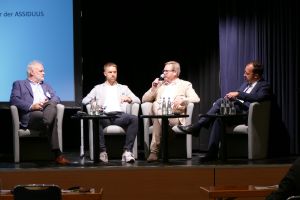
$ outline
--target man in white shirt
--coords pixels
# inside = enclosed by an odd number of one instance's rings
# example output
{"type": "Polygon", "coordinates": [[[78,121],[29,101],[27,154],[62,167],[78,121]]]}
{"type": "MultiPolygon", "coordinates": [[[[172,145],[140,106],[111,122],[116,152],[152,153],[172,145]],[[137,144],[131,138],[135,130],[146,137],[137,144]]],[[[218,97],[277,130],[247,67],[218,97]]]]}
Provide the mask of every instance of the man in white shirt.
{"type": "Polygon", "coordinates": [[[100,107],[105,108],[104,112],[117,112],[117,118],[109,120],[101,120],[101,124],[99,133],[100,137],[100,153],[99,157],[101,162],[108,162],[108,158],[106,150],[103,129],[104,128],[109,125],[117,125],[127,130],[125,144],[123,148],[122,160],[129,163],[135,161],[134,156],[132,150],[134,143],[138,130],[138,116],[132,115],[125,113],[126,109],[126,105],[132,103],[140,103],[140,99],[125,85],[119,84],[117,81],[117,65],[110,62],[104,65],[104,76],[106,77],[106,81],[103,83],[95,86],[90,92],[82,101],[83,105],[89,104],[92,100],[96,98],[96,102],[100,107]]]}

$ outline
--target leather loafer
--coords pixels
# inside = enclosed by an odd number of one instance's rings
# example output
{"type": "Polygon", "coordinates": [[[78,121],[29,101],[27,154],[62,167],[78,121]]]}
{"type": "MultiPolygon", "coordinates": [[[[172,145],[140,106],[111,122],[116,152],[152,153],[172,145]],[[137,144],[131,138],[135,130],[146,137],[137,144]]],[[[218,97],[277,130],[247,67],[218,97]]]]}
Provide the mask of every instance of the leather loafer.
{"type": "Polygon", "coordinates": [[[182,125],[178,125],[178,129],[182,131],[183,133],[188,134],[192,134],[193,136],[197,136],[199,135],[199,131],[201,130],[197,130],[192,126],[194,125],[188,125],[184,126],[182,125]]]}
{"type": "Polygon", "coordinates": [[[55,160],[56,163],[58,164],[65,165],[70,164],[70,161],[66,159],[63,155],[58,156],[55,160]]]}
{"type": "Polygon", "coordinates": [[[150,154],[147,159],[147,162],[154,162],[158,161],[158,157],[156,153],[150,153],[150,154]]]}

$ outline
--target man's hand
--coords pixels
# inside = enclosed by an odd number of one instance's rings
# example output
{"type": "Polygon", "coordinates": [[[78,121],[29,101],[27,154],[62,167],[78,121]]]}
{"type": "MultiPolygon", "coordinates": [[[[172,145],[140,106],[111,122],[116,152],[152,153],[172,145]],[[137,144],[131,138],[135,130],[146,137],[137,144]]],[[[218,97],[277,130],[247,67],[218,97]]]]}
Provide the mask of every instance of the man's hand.
{"type": "Polygon", "coordinates": [[[233,100],[237,98],[236,97],[239,95],[239,92],[230,92],[226,94],[224,98],[233,99],[233,100]]]}
{"type": "Polygon", "coordinates": [[[180,110],[184,107],[185,103],[184,96],[176,96],[173,102],[172,102],[174,110],[175,109],[180,110]]]}
{"type": "Polygon", "coordinates": [[[121,98],[121,103],[126,102],[131,103],[132,101],[132,99],[128,96],[122,95],[121,98]]]}
{"type": "Polygon", "coordinates": [[[39,102],[38,103],[32,104],[31,109],[32,111],[39,110],[43,110],[45,103],[49,100],[45,99],[47,100],[39,102]]]}
{"type": "Polygon", "coordinates": [[[152,83],[152,89],[155,89],[159,84],[159,78],[156,78],[152,83]]]}

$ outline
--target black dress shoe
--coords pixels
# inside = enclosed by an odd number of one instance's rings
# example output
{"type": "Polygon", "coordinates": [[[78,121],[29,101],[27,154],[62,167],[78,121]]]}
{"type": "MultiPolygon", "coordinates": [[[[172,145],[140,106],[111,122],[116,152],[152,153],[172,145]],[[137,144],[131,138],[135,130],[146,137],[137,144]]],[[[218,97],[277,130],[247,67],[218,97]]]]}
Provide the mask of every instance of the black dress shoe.
{"type": "Polygon", "coordinates": [[[198,136],[199,134],[199,132],[200,130],[193,127],[193,125],[188,125],[184,126],[182,125],[178,125],[178,129],[182,131],[183,133],[188,134],[192,134],[194,136],[198,136]]]}
{"type": "Polygon", "coordinates": [[[205,157],[200,157],[199,160],[200,163],[208,162],[217,160],[217,157],[215,156],[203,156],[205,157]]]}

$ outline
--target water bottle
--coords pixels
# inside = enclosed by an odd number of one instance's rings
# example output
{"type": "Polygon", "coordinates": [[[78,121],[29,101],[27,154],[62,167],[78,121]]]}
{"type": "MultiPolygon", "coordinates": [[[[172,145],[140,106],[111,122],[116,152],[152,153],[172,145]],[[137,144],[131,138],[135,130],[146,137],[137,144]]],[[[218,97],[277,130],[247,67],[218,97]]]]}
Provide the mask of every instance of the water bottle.
{"type": "Polygon", "coordinates": [[[170,115],[173,113],[172,110],[172,106],[171,102],[170,97],[168,97],[167,108],[167,114],[170,115]]]}
{"type": "Polygon", "coordinates": [[[100,104],[99,106],[96,100],[95,111],[95,115],[100,115],[101,113],[101,109],[100,104]]]}
{"type": "Polygon", "coordinates": [[[96,115],[97,109],[97,104],[96,97],[95,97],[93,98],[92,98],[90,102],[91,108],[90,112],[92,116],[93,115],[96,115]]]}
{"type": "Polygon", "coordinates": [[[162,115],[166,115],[167,113],[167,107],[165,97],[163,97],[162,106],[162,115]]]}
{"type": "Polygon", "coordinates": [[[225,101],[225,113],[223,114],[227,115],[230,114],[230,102],[227,98],[225,101]]]}
{"type": "Polygon", "coordinates": [[[226,111],[225,108],[225,103],[224,99],[221,100],[220,111],[220,115],[224,115],[226,111]]]}
{"type": "Polygon", "coordinates": [[[230,113],[228,114],[232,115],[236,115],[236,109],[234,105],[234,102],[230,102],[230,113]]]}

